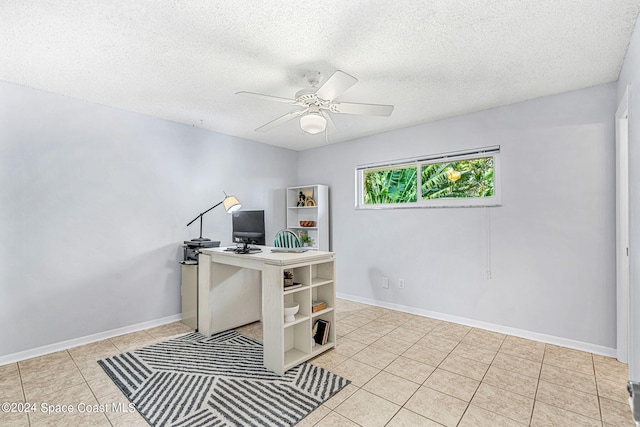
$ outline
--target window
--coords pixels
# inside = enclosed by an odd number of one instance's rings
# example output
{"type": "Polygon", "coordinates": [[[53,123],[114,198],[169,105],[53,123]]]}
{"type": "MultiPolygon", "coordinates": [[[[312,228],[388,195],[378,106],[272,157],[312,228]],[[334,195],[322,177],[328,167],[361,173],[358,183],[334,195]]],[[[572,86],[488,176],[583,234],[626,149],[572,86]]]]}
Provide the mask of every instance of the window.
{"type": "Polygon", "coordinates": [[[364,204],[385,204],[408,203],[417,202],[417,168],[415,165],[386,168],[370,169],[364,171],[364,204]]]}
{"type": "Polygon", "coordinates": [[[499,168],[499,147],[490,147],[471,151],[450,153],[381,164],[360,166],[356,169],[357,197],[356,208],[436,207],[491,206],[500,204],[499,168]]]}

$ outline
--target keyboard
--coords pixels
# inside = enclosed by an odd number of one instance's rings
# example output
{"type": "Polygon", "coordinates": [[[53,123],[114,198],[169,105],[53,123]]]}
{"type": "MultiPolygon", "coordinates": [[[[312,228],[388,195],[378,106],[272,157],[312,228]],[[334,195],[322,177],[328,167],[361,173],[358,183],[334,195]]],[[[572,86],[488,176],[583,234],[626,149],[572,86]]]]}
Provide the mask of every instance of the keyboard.
{"type": "Polygon", "coordinates": [[[224,251],[231,252],[233,252],[237,254],[245,254],[258,253],[263,251],[259,248],[247,248],[245,251],[243,248],[239,247],[231,247],[224,249],[224,251]]]}

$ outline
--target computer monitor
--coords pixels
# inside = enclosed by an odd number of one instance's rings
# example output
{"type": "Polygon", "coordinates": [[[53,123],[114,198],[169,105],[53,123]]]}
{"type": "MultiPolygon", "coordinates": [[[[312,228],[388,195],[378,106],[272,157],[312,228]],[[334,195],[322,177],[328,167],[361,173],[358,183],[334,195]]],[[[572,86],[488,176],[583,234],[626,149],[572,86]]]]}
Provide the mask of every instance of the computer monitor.
{"type": "Polygon", "coordinates": [[[243,243],[245,247],[249,244],[260,245],[265,245],[265,233],[264,210],[255,210],[251,211],[247,210],[241,210],[232,213],[232,238],[235,243],[243,243]]]}

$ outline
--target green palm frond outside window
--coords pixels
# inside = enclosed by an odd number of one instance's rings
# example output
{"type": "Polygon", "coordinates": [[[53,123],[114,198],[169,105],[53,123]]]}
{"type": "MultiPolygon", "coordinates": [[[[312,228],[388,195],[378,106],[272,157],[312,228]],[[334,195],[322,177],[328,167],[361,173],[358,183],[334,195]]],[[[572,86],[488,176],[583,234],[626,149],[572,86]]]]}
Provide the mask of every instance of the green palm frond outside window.
{"type": "Polygon", "coordinates": [[[467,160],[429,164],[422,166],[421,175],[422,183],[421,196],[424,200],[443,198],[466,198],[489,197],[494,196],[493,157],[486,157],[467,160]]]}
{"type": "Polygon", "coordinates": [[[417,202],[417,166],[396,168],[381,169],[366,171],[364,175],[364,204],[385,204],[408,203],[417,202]]]}

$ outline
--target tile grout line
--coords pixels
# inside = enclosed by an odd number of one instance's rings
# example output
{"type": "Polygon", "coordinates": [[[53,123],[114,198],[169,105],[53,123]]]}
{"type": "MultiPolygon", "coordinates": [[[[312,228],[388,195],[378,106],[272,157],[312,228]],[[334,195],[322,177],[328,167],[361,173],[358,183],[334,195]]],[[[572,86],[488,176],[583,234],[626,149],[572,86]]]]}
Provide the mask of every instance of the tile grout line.
{"type": "MultiPolygon", "coordinates": [[[[504,337],[498,349],[492,359],[491,363],[489,363],[489,366],[485,372],[477,387],[469,401],[467,407],[464,412],[457,424],[458,425],[461,423],[470,406],[473,399],[477,393],[478,390],[482,384],[487,374],[504,343],[506,336],[504,337]]],[[[489,412],[490,412],[500,416],[503,416],[487,409],[481,408],[489,412]]],[[[458,345],[463,341],[461,340],[458,345]]],[[[510,419],[512,418],[504,417],[510,419]]]]}
{"type": "MultiPolygon", "coordinates": [[[[26,404],[27,400],[26,395],[23,378],[22,377],[22,373],[19,362],[16,362],[16,368],[18,371],[21,387],[22,392],[23,400],[26,404]]],[[[29,427],[33,426],[32,425],[32,421],[31,416],[30,417],[31,412],[27,412],[27,420],[29,427]]]]}
{"type": "MultiPolygon", "coordinates": [[[[389,424],[401,409],[406,409],[406,410],[416,414],[416,415],[420,416],[437,423],[437,421],[417,413],[407,408],[405,408],[405,406],[411,399],[420,389],[422,386],[427,387],[424,385],[426,382],[437,369],[438,367],[437,365],[435,369],[420,383],[418,387],[404,403],[400,406],[400,410],[397,411],[394,415],[385,425],[389,424]]],[[[427,332],[423,337],[419,338],[422,339],[431,333],[437,326],[437,325],[429,330],[429,332],[427,332]]],[[[409,348],[413,347],[419,340],[414,343],[409,348]]],[[[403,325],[409,322],[410,321],[406,321],[403,325]]],[[[402,354],[398,356],[398,357],[402,356],[402,354]]],[[[466,407],[465,410],[466,412],[466,407]]]]}
{"type": "MultiPolygon", "coordinates": [[[[425,380],[420,383],[414,383],[418,384],[418,388],[411,394],[401,406],[381,396],[379,396],[374,393],[371,393],[378,397],[399,407],[399,409],[395,412],[391,418],[385,425],[391,422],[396,415],[401,411],[399,410],[405,409],[419,416],[424,417],[424,416],[413,411],[405,407],[406,403],[416,394],[428,379],[435,371],[435,368],[425,379],[425,380]]],[[[337,366],[349,360],[352,360],[353,356],[357,355],[371,346],[376,342],[395,330],[409,322],[408,320],[396,326],[396,327],[373,342],[357,352],[353,355],[337,365],[337,366]]],[[[394,362],[389,362],[384,368],[380,369],[380,372],[366,382],[365,382],[361,388],[356,386],[358,390],[363,390],[363,387],[367,384],[381,372],[385,372],[391,375],[395,375],[391,373],[384,370],[387,367],[394,362]]],[[[372,367],[378,369],[377,367],[370,365],[365,362],[360,362],[372,367]]],[[[425,334],[425,336],[429,334],[436,327],[434,326],[429,332],[425,334]]],[[[395,360],[402,356],[403,352],[402,354],[396,356],[395,360]]],[[[359,425],[356,421],[349,419],[349,421],[353,422],[359,425]]],[[[411,343],[410,348],[418,342],[411,343]]],[[[411,381],[401,377],[397,377],[404,380],[411,381]]],[[[431,420],[430,418],[426,417],[425,418],[435,422],[435,420],[431,420]]],[[[338,415],[342,416],[342,415],[336,412],[338,415]]],[[[335,412],[333,409],[330,411],[335,412]]],[[[355,391],[352,395],[356,393],[355,391]]],[[[346,401],[348,399],[348,398],[344,400],[346,401]]],[[[337,408],[339,406],[339,405],[335,407],[337,408]]],[[[366,389],[365,391],[369,392],[366,389]]],[[[421,339],[423,338],[425,337],[421,337],[421,339]]],[[[343,403],[345,402],[341,402],[341,404],[343,403]]],[[[360,343],[363,344],[365,343],[360,343]]]]}
{"type": "MultiPolygon", "coordinates": [[[[468,410],[471,405],[471,403],[477,392],[479,388],[482,383],[482,379],[486,376],[486,370],[483,376],[483,377],[478,383],[478,385],[475,390],[473,394],[470,398],[465,409],[460,417],[460,418],[456,424],[456,426],[459,426],[468,410]]],[[[463,339],[467,336],[472,329],[470,329],[465,335],[451,351],[450,354],[461,344],[463,339]]]]}
{"type": "MultiPolygon", "coordinates": [[[[594,381],[596,389],[595,395],[582,391],[579,392],[597,397],[596,398],[598,406],[599,419],[597,419],[576,411],[562,407],[552,403],[540,402],[552,407],[596,421],[599,421],[600,425],[604,425],[604,421],[602,415],[602,410],[600,402],[600,397],[598,389],[594,360],[593,362],[594,353],[588,353],[591,360],[594,381]]],[[[551,362],[545,362],[547,353],[547,348],[548,344],[545,344],[545,351],[542,365],[543,369],[545,365],[549,366],[576,374],[580,374],[586,376],[590,376],[577,370],[572,369],[557,365],[551,362]]],[[[567,388],[566,386],[552,382],[545,381],[547,384],[567,388]]],[[[539,385],[542,380],[540,376],[539,385]]],[[[538,401],[537,397],[535,401],[538,401]]]]}
{"type": "MultiPolygon", "coordinates": [[[[381,337],[375,340],[370,344],[368,344],[362,349],[356,352],[356,353],[349,357],[345,360],[337,365],[335,366],[338,366],[343,363],[349,360],[353,360],[353,356],[355,356],[359,354],[368,348],[376,342],[387,335],[389,333],[396,329],[407,322],[405,322],[400,325],[398,325],[393,329],[386,334],[385,334],[381,337]]],[[[404,408],[404,404],[412,397],[415,392],[401,405],[398,405],[395,403],[381,396],[376,395],[373,393],[374,395],[395,405],[399,406],[399,408],[393,415],[390,419],[385,425],[389,423],[402,408],[404,408]]],[[[363,387],[376,377],[381,372],[385,372],[384,369],[385,368],[390,365],[393,361],[389,363],[383,368],[373,377],[363,384],[362,387],[357,387],[358,390],[363,390],[363,387]]],[[[378,369],[377,367],[370,365],[365,362],[360,362],[372,367],[376,369],[378,369]]],[[[361,425],[359,424],[353,420],[349,419],[349,421],[353,422],[356,424],[361,425]]],[[[340,406],[340,405],[345,402],[343,400],[336,408],[340,406]]],[[[396,360],[401,355],[397,355],[397,357],[393,360],[396,360]]],[[[353,332],[361,328],[356,328],[353,332]]],[[[362,326],[368,325],[370,322],[362,326]]],[[[335,408],[331,410],[333,413],[335,408]]],[[[336,412],[338,415],[342,416],[342,415],[336,412]]],[[[357,391],[352,394],[352,395],[356,393],[357,391]]],[[[348,398],[344,400],[346,401],[348,398]]],[[[337,342],[337,337],[336,340],[337,342]]]]}
{"type": "Polygon", "coordinates": [[[601,425],[605,426],[604,425],[604,420],[602,408],[600,392],[600,388],[598,380],[597,375],[594,358],[593,354],[591,354],[591,357],[592,367],[594,375],[594,379],[596,386],[596,394],[601,425]]]}
{"type": "Polygon", "coordinates": [[[536,385],[536,390],[534,394],[534,401],[530,418],[529,423],[530,427],[533,421],[534,412],[536,408],[536,403],[537,405],[538,401],[537,397],[541,379],[543,366],[544,366],[544,361],[547,349],[547,345],[545,343],[544,346],[543,355],[542,357],[540,370],[538,374],[536,385]]]}

